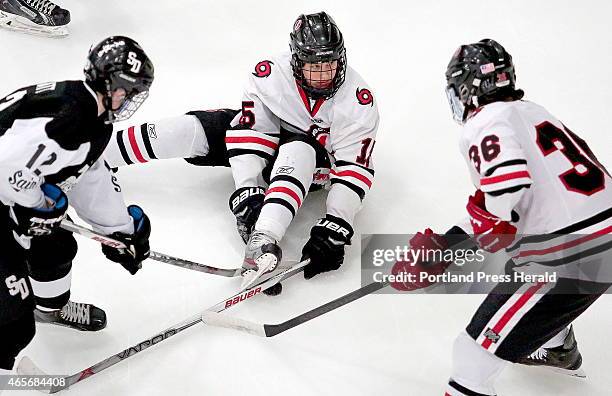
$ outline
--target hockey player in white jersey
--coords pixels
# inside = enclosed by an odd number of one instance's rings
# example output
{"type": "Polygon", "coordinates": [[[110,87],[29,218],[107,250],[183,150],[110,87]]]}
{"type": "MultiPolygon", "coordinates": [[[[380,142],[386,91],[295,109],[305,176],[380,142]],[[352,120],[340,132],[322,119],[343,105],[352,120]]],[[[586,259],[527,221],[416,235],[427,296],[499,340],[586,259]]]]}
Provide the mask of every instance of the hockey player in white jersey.
{"type": "MultiPolygon", "coordinates": [[[[454,119],[463,126],[460,141],[460,150],[467,163],[476,193],[469,198],[467,206],[468,218],[453,228],[450,234],[469,233],[479,247],[491,252],[505,249],[512,258],[507,270],[541,273],[545,269],[556,270],[560,278],[556,283],[516,283],[511,286],[500,284],[487,296],[466,328],[455,341],[453,352],[453,371],[446,392],[446,396],[495,395],[494,381],[507,362],[549,367],[573,375],[582,376],[582,360],[570,324],[610,286],[609,266],[612,253],[612,179],[584,141],[541,106],[522,99],[524,92],[515,88],[515,73],[511,55],[495,40],[486,39],[476,43],[460,46],[447,67],[447,93],[454,119]],[[584,277],[589,272],[597,276],[584,277]]],[[[429,229],[415,237],[414,246],[435,248],[449,246],[448,235],[438,235],[429,229]]],[[[438,272],[443,270],[449,263],[438,263],[438,272]]]]}
{"type": "Polygon", "coordinates": [[[227,132],[226,141],[231,166],[237,190],[230,199],[232,209],[237,218],[240,231],[247,243],[243,265],[246,270],[244,286],[261,274],[273,270],[281,260],[281,250],[278,244],[309,191],[330,181],[331,185],[326,204],[326,215],[315,223],[302,252],[302,259],[311,259],[304,272],[306,279],[319,273],[338,269],[343,261],[345,244],[349,244],[354,233],[353,226],[354,218],[372,184],[374,173],[372,159],[379,119],[376,100],[367,84],[348,64],[342,34],[333,19],[324,12],[297,17],[290,35],[290,53],[263,59],[255,66],[245,90],[241,110],[232,123],[233,129],[227,132]],[[269,176],[261,172],[272,163],[269,176]],[[270,185],[264,187],[267,177],[270,185]]]}
{"type": "Polygon", "coordinates": [[[106,327],[106,316],[103,310],[92,305],[70,301],[71,262],[76,254],[77,246],[72,234],[59,228],[70,203],[79,216],[100,232],[125,242],[127,249],[102,248],[109,260],[118,262],[133,274],[149,253],[150,222],[141,208],[135,205],[126,206],[119,188],[109,168],[100,157],[111,136],[112,128],[109,124],[115,121],[129,118],[146,98],[153,79],[153,65],[139,45],[128,37],[109,37],[91,49],[85,71],[86,81],[66,81],[45,83],[20,89],[0,100],[0,264],[0,375],[11,370],[16,356],[31,340],[35,330],[34,321],[56,324],[82,330],[96,331],[106,327]]]}
{"type": "Polygon", "coordinates": [[[303,250],[303,258],[310,258],[310,263],[305,269],[305,277],[310,278],[321,272],[338,269],[343,261],[344,247],[352,239],[354,218],[373,182],[374,168],[372,159],[379,119],[376,98],[369,87],[354,69],[348,66],[343,37],[337,25],[325,12],[302,16],[295,21],[290,37],[290,51],[275,57],[263,58],[251,70],[242,101],[241,110],[237,112],[229,109],[190,112],[186,115],[147,123],[116,132],[104,156],[112,167],[142,163],[157,159],[182,157],[195,164],[209,166],[231,166],[236,188],[230,199],[230,208],[236,217],[238,232],[247,245],[244,263],[246,270],[272,270],[282,258],[278,244],[309,191],[332,184],[327,199],[326,215],[313,226],[310,237],[303,250]]]}

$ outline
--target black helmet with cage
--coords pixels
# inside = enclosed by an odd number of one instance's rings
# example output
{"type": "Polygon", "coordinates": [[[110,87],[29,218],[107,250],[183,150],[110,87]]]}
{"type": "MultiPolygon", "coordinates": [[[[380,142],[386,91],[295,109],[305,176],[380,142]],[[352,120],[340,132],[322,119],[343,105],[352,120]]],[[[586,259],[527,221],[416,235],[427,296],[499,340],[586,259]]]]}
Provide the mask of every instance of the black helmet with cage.
{"type": "Polygon", "coordinates": [[[154,78],[154,66],[139,44],[130,38],[122,36],[114,36],[107,38],[91,48],[84,71],[87,82],[93,90],[103,95],[103,103],[109,122],[123,121],[131,117],[147,98],[154,78]],[[112,109],[112,93],[119,89],[125,90],[126,96],[121,106],[117,109],[112,109]]]}
{"type": "Polygon", "coordinates": [[[294,76],[297,82],[301,87],[311,98],[316,99],[322,98],[327,99],[332,97],[338,90],[345,80],[346,68],[346,52],[343,37],[338,27],[332,18],[325,11],[313,14],[301,15],[295,21],[290,37],[290,47],[292,54],[291,64],[294,76]],[[313,80],[305,76],[304,68],[306,64],[323,64],[330,63],[333,76],[330,83],[323,85],[312,85],[313,80]]]}
{"type": "Polygon", "coordinates": [[[446,75],[447,84],[446,91],[455,122],[464,123],[470,111],[489,103],[502,100],[517,100],[523,98],[524,92],[515,88],[516,75],[511,55],[497,42],[491,39],[484,39],[476,43],[460,46],[454,54],[447,68],[446,75]]]}

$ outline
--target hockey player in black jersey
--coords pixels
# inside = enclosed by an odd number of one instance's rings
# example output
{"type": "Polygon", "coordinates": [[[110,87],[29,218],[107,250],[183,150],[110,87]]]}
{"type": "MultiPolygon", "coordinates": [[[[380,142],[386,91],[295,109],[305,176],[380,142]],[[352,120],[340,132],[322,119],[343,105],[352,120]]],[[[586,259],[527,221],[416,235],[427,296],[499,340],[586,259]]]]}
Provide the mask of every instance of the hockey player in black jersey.
{"type": "Polygon", "coordinates": [[[31,341],[35,331],[34,320],[62,325],[82,330],[100,330],[106,326],[106,314],[94,305],[70,302],[71,263],[76,254],[77,246],[72,234],[59,228],[69,204],[75,209],[78,215],[98,231],[122,241],[129,247],[121,250],[104,247],[103,252],[111,260],[119,263],[133,274],[140,268],[140,264],[149,254],[150,221],[139,206],[126,206],[120,192],[115,189],[109,168],[100,157],[111,137],[113,121],[129,118],[146,98],[153,79],[153,65],[140,46],[128,37],[109,37],[91,49],[85,69],[85,81],[50,82],[19,89],[0,100],[0,289],[0,375],[13,369],[15,356],[31,341]]]}

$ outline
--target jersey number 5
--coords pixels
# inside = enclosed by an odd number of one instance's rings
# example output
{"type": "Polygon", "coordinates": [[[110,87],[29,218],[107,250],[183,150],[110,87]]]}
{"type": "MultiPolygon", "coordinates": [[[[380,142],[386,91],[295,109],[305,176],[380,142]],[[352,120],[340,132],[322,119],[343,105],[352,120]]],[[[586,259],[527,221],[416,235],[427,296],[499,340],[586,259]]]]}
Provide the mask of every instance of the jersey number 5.
{"type": "Polygon", "coordinates": [[[559,178],[567,190],[575,192],[589,196],[605,188],[604,172],[605,170],[595,157],[585,141],[581,139],[567,128],[561,129],[549,122],[545,121],[535,127],[537,134],[537,144],[545,157],[559,150],[572,164],[571,169],[559,175],[559,178]],[[580,150],[581,149],[588,157],[583,154],[580,150]]]}
{"type": "Polygon", "coordinates": [[[250,101],[243,101],[242,104],[241,116],[239,120],[239,124],[247,127],[248,128],[252,128],[255,123],[255,115],[250,109],[254,108],[254,102],[250,101]]]}

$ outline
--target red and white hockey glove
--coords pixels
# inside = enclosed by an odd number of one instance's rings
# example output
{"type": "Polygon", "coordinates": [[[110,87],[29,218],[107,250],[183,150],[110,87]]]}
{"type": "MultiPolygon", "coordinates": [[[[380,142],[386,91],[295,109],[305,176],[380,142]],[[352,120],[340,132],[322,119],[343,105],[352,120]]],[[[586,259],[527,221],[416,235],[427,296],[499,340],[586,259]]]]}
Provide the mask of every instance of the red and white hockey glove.
{"type": "Polygon", "coordinates": [[[482,191],[477,190],[474,196],[470,196],[466,208],[470,216],[470,221],[474,234],[474,240],[480,248],[493,253],[505,248],[511,245],[515,238],[517,228],[509,222],[501,220],[500,218],[488,212],[485,205],[485,196],[482,191]]]}
{"type": "MultiPolygon", "coordinates": [[[[446,261],[436,262],[426,262],[425,252],[434,250],[443,251],[448,248],[448,241],[442,236],[435,233],[428,227],[423,233],[419,232],[414,237],[410,239],[409,243],[413,251],[422,251],[416,261],[400,261],[396,262],[392,269],[392,274],[397,275],[404,272],[407,279],[409,275],[412,280],[406,279],[402,281],[393,282],[391,285],[394,289],[402,291],[410,291],[427,287],[435,283],[430,280],[429,275],[441,275],[451,263],[446,261]]],[[[443,257],[445,254],[436,254],[432,257],[443,257]]]]}

